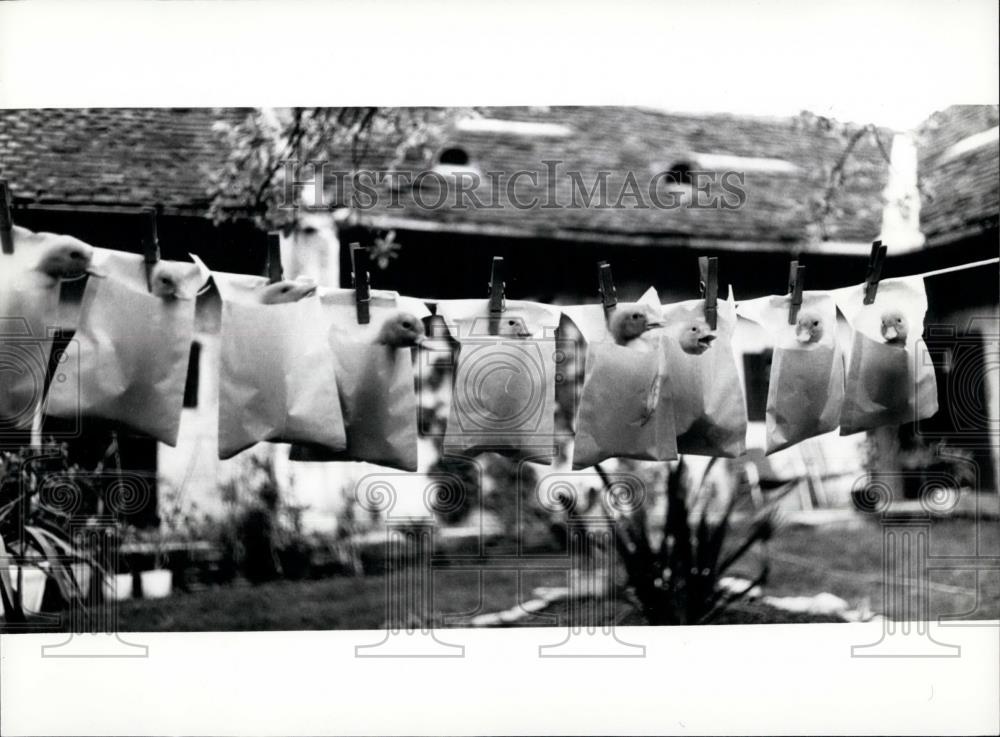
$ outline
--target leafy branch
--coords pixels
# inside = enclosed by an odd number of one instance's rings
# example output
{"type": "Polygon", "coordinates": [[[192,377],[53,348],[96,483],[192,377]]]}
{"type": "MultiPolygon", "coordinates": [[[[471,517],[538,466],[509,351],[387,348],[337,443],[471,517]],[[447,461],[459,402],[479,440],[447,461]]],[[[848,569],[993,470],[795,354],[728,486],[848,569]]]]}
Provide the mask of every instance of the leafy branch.
{"type": "MultiPolygon", "coordinates": [[[[859,153],[860,147],[866,143],[872,146],[886,165],[891,166],[891,153],[878,126],[871,123],[861,125],[841,122],[829,117],[817,115],[808,111],[803,111],[798,118],[798,125],[820,135],[838,138],[843,141],[843,147],[826,173],[826,181],[821,195],[814,196],[809,203],[808,228],[822,240],[831,238],[830,220],[840,214],[839,201],[850,179],[862,172],[867,162],[861,160],[859,153]]],[[[932,199],[925,183],[918,178],[917,187],[920,194],[926,199],[932,199]]],[[[855,215],[875,214],[863,210],[855,215]]]]}
{"type": "MultiPolygon", "coordinates": [[[[239,121],[220,121],[214,126],[227,148],[226,158],[218,170],[210,173],[210,213],[217,222],[250,214],[262,229],[289,228],[297,219],[296,202],[285,202],[285,194],[292,182],[285,180],[289,175],[296,177],[305,165],[320,167],[330,165],[348,181],[363,167],[393,169],[405,161],[425,166],[458,119],[475,113],[469,108],[444,108],[317,107],[286,109],[254,109],[239,121]]],[[[340,192],[329,205],[351,207],[350,193],[340,192]]]]}

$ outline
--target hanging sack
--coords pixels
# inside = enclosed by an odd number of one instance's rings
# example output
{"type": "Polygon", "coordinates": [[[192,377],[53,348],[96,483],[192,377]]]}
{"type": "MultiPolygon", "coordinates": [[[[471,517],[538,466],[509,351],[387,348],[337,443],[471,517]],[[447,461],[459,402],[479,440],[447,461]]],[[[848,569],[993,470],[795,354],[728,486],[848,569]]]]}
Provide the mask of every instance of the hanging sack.
{"type": "Polygon", "coordinates": [[[0,254],[0,437],[29,431],[42,402],[53,341],[52,329],[71,326],[61,324],[59,313],[60,285],[64,279],[82,276],[91,266],[94,252],[92,247],[73,237],[48,233],[36,233],[14,226],[13,233],[14,254],[0,254]]]}
{"type": "Polygon", "coordinates": [[[641,460],[665,461],[677,458],[672,385],[666,366],[665,339],[659,327],[662,323],[660,304],[654,293],[647,292],[643,302],[618,304],[606,320],[603,305],[564,306],[563,312],[576,325],[585,343],[585,375],[574,425],[573,468],[589,467],[608,458],[619,457],[641,460]]]}
{"type": "Polygon", "coordinates": [[[369,306],[370,321],[366,324],[358,324],[355,289],[323,289],[320,296],[323,313],[323,322],[334,357],[346,428],[346,448],[338,454],[312,445],[294,445],[290,455],[292,461],[363,461],[408,471],[416,471],[418,467],[418,420],[412,349],[423,342],[425,330],[422,320],[431,314],[422,301],[400,296],[392,291],[372,290],[369,306]]]}
{"type": "Polygon", "coordinates": [[[148,286],[144,261],[141,255],[95,248],[94,262],[80,306],[79,326],[55,372],[45,407],[46,414],[59,418],[88,417],[117,422],[171,446],[176,446],[195,316],[195,297],[204,279],[195,264],[161,261],[153,265],[148,286]]]}
{"type": "Polygon", "coordinates": [[[737,318],[731,294],[728,301],[719,300],[717,304],[717,329],[711,331],[704,316],[704,300],[692,300],[663,306],[664,333],[668,339],[663,342],[667,356],[666,369],[672,383],[678,453],[720,457],[737,457],[745,453],[747,418],[743,385],[738,370],[732,342],[737,318]]]}
{"type": "Polygon", "coordinates": [[[865,284],[833,291],[833,296],[853,331],[846,382],[845,396],[840,422],[842,435],[929,418],[938,411],[937,387],[932,360],[922,339],[927,302],[924,280],[920,276],[880,281],[873,304],[864,305],[865,284]]]}
{"type": "Polygon", "coordinates": [[[260,442],[309,442],[337,452],[347,447],[334,361],[323,322],[323,314],[314,284],[286,281],[270,284],[262,277],[216,273],[212,275],[222,300],[219,395],[219,458],[226,459],[260,442]]]}
{"type": "Polygon", "coordinates": [[[766,409],[766,453],[772,453],[809,438],[832,431],[838,426],[844,397],[844,360],[837,341],[837,309],[833,299],[827,292],[805,291],[794,325],[788,323],[790,296],[772,296],[739,303],[738,314],[759,324],[767,331],[773,345],[773,350],[766,409]]]}
{"type": "Polygon", "coordinates": [[[532,302],[507,300],[500,316],[490,316],[488,300],[447,300],[437,302],[437,314],[443,318],[450,334],[459,343],[448,421],[443,443],[445,454],[473,455],[489,451],[521,455],[544,462],[553,459],[555,443],[555,388],[557,361],[562,361],[555,335],[561,317],[558,308],[532,302]]]}

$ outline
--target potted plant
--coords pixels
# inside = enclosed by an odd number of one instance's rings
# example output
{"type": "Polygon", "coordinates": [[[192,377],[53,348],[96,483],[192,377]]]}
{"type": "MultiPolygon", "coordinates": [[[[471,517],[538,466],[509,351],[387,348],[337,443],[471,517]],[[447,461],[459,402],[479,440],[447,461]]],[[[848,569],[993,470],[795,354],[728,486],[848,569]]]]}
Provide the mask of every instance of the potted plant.
{"type": "MultiPolygon", "coordinates": [[[[108,571],[104,573],[102,591],[104,598],[118,601],[127,600],[133,597],[134,592],[133,573],[129,571],[122,572],[108,571]]],[[[138,543],[138,532],[132,525],[120,524],[117,528],[118,542],[121,548],[138,543]]]]}
{"type": "Polygon", "coordinates": [[[168,597],[172,590],[172,571],[166,565],[169,553],[168,547],[169,535],[157,528],[137,532],[139,550],[144,553],[152,553],[153,559],[153,568],[141,571],[139,575],[142,598],[153,599],[168,597]]]}
{"type": "Polygon", "coordinates": [[[103,593],[106,598],[120,601],[132,598],[133,592],[133,577],[131,573],[116,573],[112,574],[108,574],[104,579],[103,593]]]}
{"type": "Polygon", "coordinates": [[[6,610],[17,602],[24,615],[40,614],[49,572],[49,565],[47,561],[39,560],[21,565],[5,563],[3,571],[0,575],[0,585],[11,601],[4,601],[0,616],[2,618],[6,610]]]}
{"type": "Polygon", "coordinates": [[[84,546],[76,543],[71,536],[72,526],[91,513],[96,497],[86,475],[69,462],[63,446],[50,442],[29,452],[0,451],[0,602],[6,620],[24,622],[26,615],[40,612],[48,580],[53,581],[65,603],[81,602],[87,598],[89,582],[88,571],[102,570],[99,563],[84,546]]]}
{"type": "Polygon", "coordinates": [[[142,587],[142,592],[143,598],[151,599],[164,598],[170,595],[172,590],[172,573],[169,569],[157,568],[150,570],[144,571],[140,574],[142,587]]]}

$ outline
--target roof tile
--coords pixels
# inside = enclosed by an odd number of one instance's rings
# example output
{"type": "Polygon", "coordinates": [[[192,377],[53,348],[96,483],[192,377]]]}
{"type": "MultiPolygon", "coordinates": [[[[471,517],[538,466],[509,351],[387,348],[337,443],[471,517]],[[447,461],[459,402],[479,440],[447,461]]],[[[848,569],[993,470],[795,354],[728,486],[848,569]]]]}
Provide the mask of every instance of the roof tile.
{"type": "MultiPolygon", "coordinates": [[[[586,231],[619,235],[682,236],[745,240],[800,240],[810,236],[811,203],[823,195],[830,169],[844,147],[842,138],[802,125],[798,119],[771,119],[729,115],[682,115],[647,109],[611,107],[485,108],[483,116],[494,119],[555,124],[569,128],[569,135],[523,135],[518,132],[455,130],[441,146],[462,146],[481,170],[545,172],[544,160],[560,160],[562,171],[579,171],[587,183],[606,170],[612,200],[630,171],[644,188],[653,175],[679,161],[696,160],[695,153],[773,159],[789,162],[796,169],[787,171],[745,171],[747,201],[741,209],[615,209],[591,207],[515,209],[504,191],[500,209],[450,209],[427,211],[409,204],[402,213],[404,217],[477,226],[499,226],[535,234],[586,231]]],[[[0,110],[0,174],[9,180],[16,197],[39,202],[97,205],[140,205],[156,203],[202,213],[208,208],[209,171],[221,167],[226,155],[222,138],[212,129],[217,120],[239,121],[248,110],[225,108],[0,110]]],[[[854,151],[827,233],[834,240],[869,240],[878,234],[887,167],[875,145],[865,139],[854,151]]],[[[392,156],[388,148],[373,146],[366,163],[383,167],[392,156]]],[[[544,180],[536,187],[522,180],[519,196],[546,195],[544,180]]],[[[564,176],[555,191],[568,202],[571,182],[564,176]]],[[[479,196],[490,194],[487,185],[479,196]]]]}

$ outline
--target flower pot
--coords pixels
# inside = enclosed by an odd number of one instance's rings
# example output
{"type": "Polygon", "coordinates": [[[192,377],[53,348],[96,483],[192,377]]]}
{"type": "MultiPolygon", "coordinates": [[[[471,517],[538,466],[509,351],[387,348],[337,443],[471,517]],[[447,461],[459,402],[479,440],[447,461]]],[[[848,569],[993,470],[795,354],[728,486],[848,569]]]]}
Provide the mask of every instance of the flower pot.
{"type": "Polygon", "coordinates": [[[18,587],[18,571],[20,567],[23,590],[21,597],[22,609],[28,614],[36,614],[40,612],[45,591],[47,577],[45,569],[49,564],[44,562],[37,566],[30,566],[22,567],[9,565],[8,570],[12,585],[16,592],[18,587]]]}
{"type": "Polygon", "coordinates": [[[172,588],[172,571],[157,569],[155,570],[145,571],[140,574],[141,580],[142,594],[143,598],[151,599],[162,598],[169,596],[172,588]]]}
{"type": "Polygon", "coordinates": [[[126,574],[107,575],[104,580],[104,594],[107,599],[114,600],[126,600],[131,598],[133,593],[133,581],[131,572],[126,574]]]}
{"type": "Polygon", "coordinates": [[[88,596],[90,589],[90,584],[92,576],[92,567],[86,563],[79,562],[70,564],[73,576],[79,588],[81,593],[84,597],[88,596]]]}

